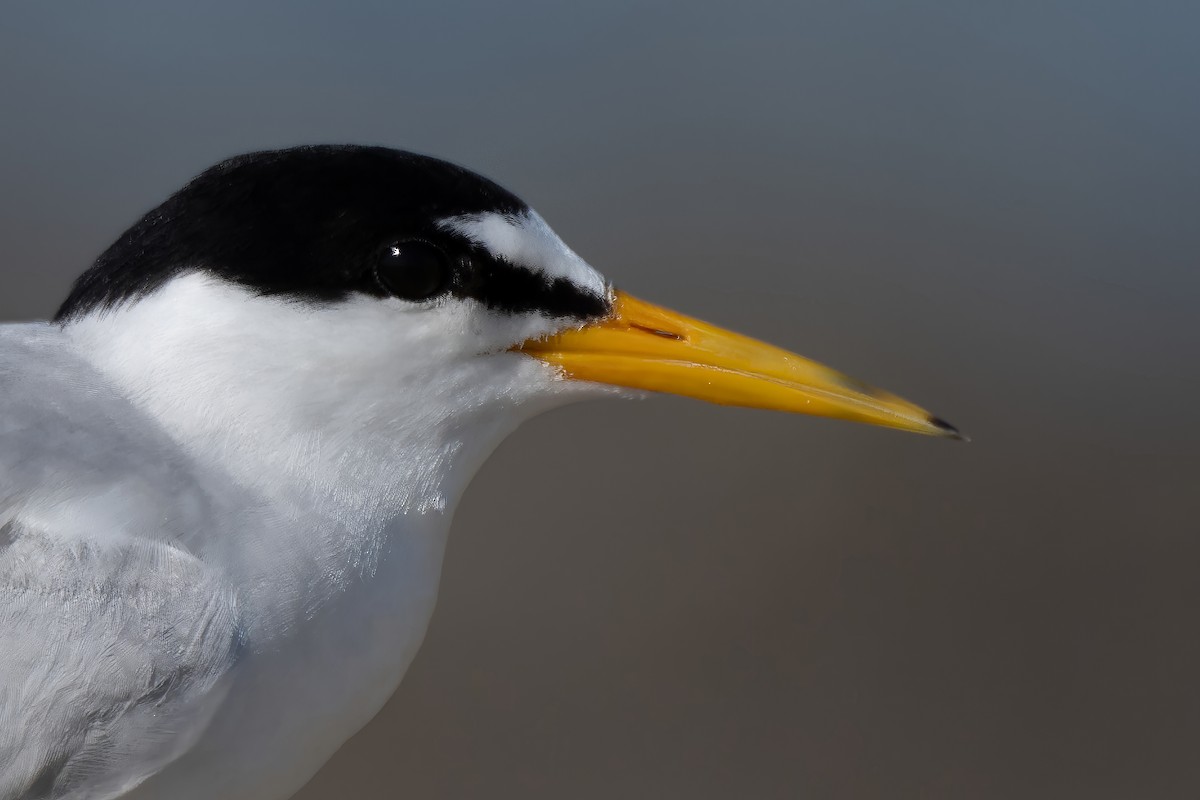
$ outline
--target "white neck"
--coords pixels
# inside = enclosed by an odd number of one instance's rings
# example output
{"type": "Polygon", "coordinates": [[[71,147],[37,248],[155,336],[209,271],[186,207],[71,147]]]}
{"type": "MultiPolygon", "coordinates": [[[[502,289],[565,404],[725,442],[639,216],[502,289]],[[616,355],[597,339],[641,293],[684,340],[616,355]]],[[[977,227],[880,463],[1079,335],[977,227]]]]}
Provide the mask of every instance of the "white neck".
{"type": "MultiPolygon", "coordinates": [[[[521,421],[566,399],[562,385],[544,365],[517,353],[478,353],[480,331],[489,322],[464,304],[418,310],[373,298],[352,299],[319,308],[255,294],[196,273],[176,279],[151,296],[121,308],[73,322],[66,329],[77,349],[137,405],[158,420],[180,447],[202,467],[227,478],[271,518],[258,522],[265,539],[254,546],[252,530],[235,532],[243,545],[236,558],[278,573],[281,552],[293,553],[300,579],[317,574],[337,585],[373,569],[384,538],[398,527],[444,534],[454,506],[482,461],[521,421]]],[[[483,332],[517,338],[531,331],[483,332]]]]}

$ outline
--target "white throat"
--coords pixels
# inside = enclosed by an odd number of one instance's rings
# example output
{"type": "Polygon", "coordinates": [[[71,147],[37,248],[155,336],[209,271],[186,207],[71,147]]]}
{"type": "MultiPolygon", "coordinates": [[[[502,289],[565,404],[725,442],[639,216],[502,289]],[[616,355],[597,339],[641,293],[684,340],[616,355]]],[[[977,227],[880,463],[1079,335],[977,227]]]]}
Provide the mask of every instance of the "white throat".
{"type": "MultiPolygon", "coordinates": [[[[66,329],[80,351],[137,404],[157,419],[177,442],[209,466],[225,471],[241,485],[280,502],[300,494],[316,498],[365,525],[401,514],[442,511],[452,506],[484,457],[521,421],[566,399],[562,384],[547,367],[517,353],[478,354],[482,312],[462,303],[413,310],[396,301],[361,298],[319,307],[268,297],[195,273],[178,278],[150,297],[117,310],[79,320],[66,329]]],[[[512,330],[513,338],[536,332],[512,330]]]]}

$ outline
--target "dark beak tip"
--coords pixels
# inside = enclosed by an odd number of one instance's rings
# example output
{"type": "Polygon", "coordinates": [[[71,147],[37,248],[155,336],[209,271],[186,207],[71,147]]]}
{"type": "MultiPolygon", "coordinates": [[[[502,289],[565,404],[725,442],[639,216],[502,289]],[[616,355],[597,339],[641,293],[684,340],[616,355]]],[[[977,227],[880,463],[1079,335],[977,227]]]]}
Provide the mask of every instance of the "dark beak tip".
{"type": "Polygon", "coordinates": [[[940,431],[948,438],[966,442],[971,441],[968,437],[964,435],[954,426],[942,419],[937,417],[930,417],[929,422],[940,431]]]}

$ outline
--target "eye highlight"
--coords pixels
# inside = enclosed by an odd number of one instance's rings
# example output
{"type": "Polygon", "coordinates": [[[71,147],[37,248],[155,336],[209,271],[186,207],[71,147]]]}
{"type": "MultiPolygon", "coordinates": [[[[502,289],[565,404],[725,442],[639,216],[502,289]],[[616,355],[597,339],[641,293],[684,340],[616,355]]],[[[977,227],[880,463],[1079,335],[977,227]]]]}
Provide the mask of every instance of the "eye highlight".
{"type": "Polygon", "coordinates": [[[452,272],[449,260],[444,252],[430,243],[420,240],[397,241],[383,248],[375,269],[376,279],[384,290],[399,298],[412,301],[427,300],[440,294],[451,286],[452,272]]]}

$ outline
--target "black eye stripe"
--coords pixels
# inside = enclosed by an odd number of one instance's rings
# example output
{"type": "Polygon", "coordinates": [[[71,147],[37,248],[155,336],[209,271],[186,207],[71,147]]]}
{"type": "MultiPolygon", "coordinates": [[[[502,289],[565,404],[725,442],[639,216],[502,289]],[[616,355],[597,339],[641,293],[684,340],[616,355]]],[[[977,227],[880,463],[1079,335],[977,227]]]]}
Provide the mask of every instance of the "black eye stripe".
{"type": "Polygon", "coordinates": [[[599,318],[611,313],[611,303],[608,297],[596,295],[563,278],[550,278],[538,272],[492,258],[485,275],[480,276],[477,271],[473,281],[462,286],[456,286],[453,292],[456,296],[477,300],[493,310],[511,314],[540,313],[553,318],[569,318],[584,321],[599,318]]]}

